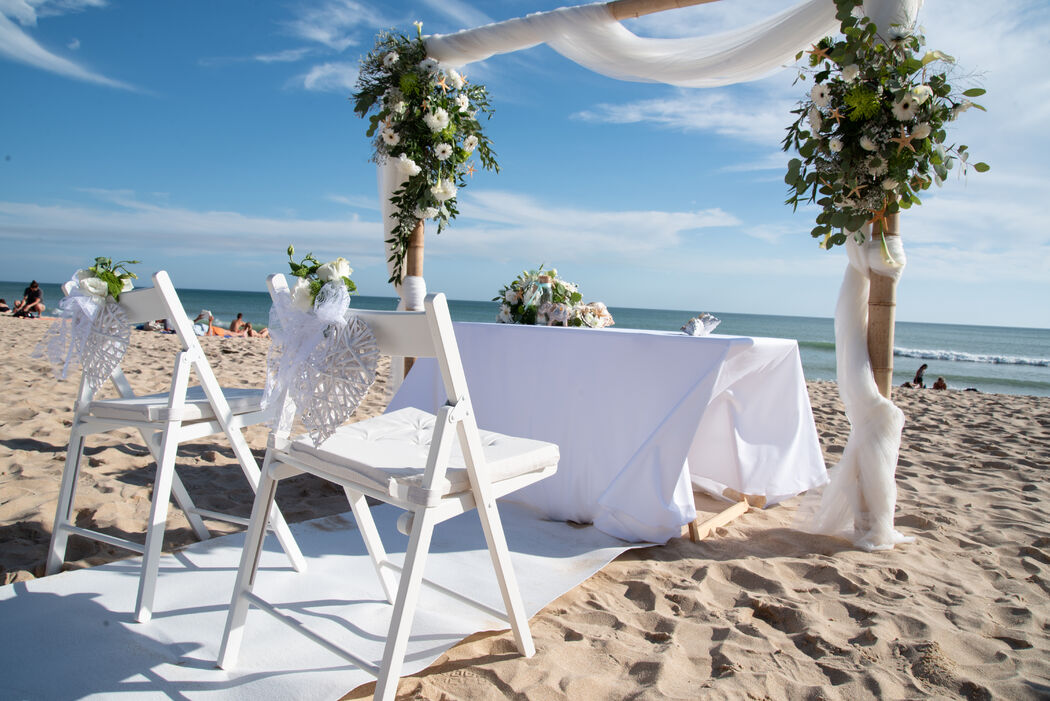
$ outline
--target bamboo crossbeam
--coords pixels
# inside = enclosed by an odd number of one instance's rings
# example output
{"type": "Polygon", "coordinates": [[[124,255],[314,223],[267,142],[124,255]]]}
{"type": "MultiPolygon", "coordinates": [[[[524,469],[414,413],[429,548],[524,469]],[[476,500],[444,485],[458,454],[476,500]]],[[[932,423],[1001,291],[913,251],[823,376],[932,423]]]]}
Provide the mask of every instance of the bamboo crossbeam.
{"type": "Polygon", "coordinates": [[[705,538],[717,528],[724,526],[750,510],[749,503],[745,500],[736,503],[719,513],[702,522],[694,521],[687,525],[690,538],[693,542],[697,542],[705,538]]]}
{"type": "Polygon", "coordinates": [[[618,21],[625,19],[634,18],[659,12],[713,2],[718,0],[614,0],[606,5],[614,17],[618,21]]]}
{"type": "MultiPolygon", "coordinates": [[[[873,376],[880,394],[886,398],[891,400],[893,381],[892,377],[896,296],[896,279],[872,273],[870,280],[867,341],[869,355],[873,376]]],[[[872,237],[883,235],[887,237],[900,236],[899,223],[899,213],[894,213],[873,224],[872,237]]]]}

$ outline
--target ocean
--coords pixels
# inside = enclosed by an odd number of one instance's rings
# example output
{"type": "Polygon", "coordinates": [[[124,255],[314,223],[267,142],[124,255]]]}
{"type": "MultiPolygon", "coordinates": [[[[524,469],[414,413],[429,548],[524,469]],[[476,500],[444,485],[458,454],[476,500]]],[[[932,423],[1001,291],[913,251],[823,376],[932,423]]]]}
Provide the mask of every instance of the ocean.
{"type": "MultiPolygon", "coordinates": [[[[920,364],[927,363],[926,381],[928,386],[939,377],[944,377],[950,389],[975,389],[982,392],[1050,396],[1050,329],[1016,328],[906,322],[896,322],[894,385],[911,379],[920,364]]],[[[714,310],[661,310],[612,307],[616,327],[675,331],[699,311],[708,311],[722,320],[715,333],[736,335],[790,338],[797,340],[806,378],[812,380],[834,380],[836,376],[833,319],[821,318],[725,313],[714,310]]],[[[202,309],[210,309],[219,325],[227,326],[238,312],[255,326],[267,325],[270,300],[265,292],[222,291],[185,289],[178,293],[191,320],[202,309]]],[[[455,321],[494,322],[498,309],[495,302],[450,300],[451,315],[455,321]]],[[[388,297],[354,296],[353,306],[369,309],[394,309],[397,299],[388,297]]],[[[10,305],[20,298],[27,283],[0,282],[0,295],[10,305]]],[[[42,283],[45,304],[52,308],[61,294],[59,285],[42,283]]]]}

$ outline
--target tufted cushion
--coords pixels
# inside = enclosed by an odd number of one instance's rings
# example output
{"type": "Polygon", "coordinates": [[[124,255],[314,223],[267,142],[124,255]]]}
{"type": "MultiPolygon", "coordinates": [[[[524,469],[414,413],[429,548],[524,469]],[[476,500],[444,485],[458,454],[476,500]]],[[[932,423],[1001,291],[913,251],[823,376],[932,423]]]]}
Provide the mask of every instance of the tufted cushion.
{"type": "MultiPolygon", "coordinates": [[[[425,503],[426,496],[421,486],[434,428],[435,416],[415,408],[407,408],[344,426],[317,447],[307,435],[291,442],[288,452],[289,456],[335,477],[341,477],[388,493],[391,479],[398,483],[402,497],[417,503],[425,503]],[[351,471],[353,475],[337,475],[331,466],[339,470],[351,471]]],[[[507,436],[496,432],[480,431],[490,482],[495,483],[556,465],[560,457],[557,445],[541,441],[507,436]]],[[[435,487],[443,496],[468,490],[469,482],[458,437],[453,433],[446,482],[435,487]]]]}
{"type": "MultiPolygon", "coordinates": [[[[89,407],[89,413],[96,418],[155,422],[168,420],[168,392],[125,399],[121,398],[92,401],[89,407]]],[[[234,415],[260,411],[263,394],[263,390],[238,388],[223,388],[222,391],[234,415]]],[[[192,386],[187,389],[182,421],[186,423],[214,417],[214,412],[201,386],[192,386]]]]}

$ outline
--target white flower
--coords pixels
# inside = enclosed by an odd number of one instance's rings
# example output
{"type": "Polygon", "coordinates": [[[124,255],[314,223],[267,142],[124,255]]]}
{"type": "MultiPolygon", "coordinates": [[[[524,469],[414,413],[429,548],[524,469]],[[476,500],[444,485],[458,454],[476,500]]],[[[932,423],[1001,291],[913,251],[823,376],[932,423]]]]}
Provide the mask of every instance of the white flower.
{"type": "Polygon", "coordinates": [[[861,148],[867,151],[876,151],[878,147],[868,136],[864,135],[859,139],[859,144],[861,148]]]}
{"type": "Polygon", "coordinates": [[[461,93],[454,99],[458,107],[459,111],[464,112],[468,110],[470,104],[469,101],[469,97],[465,93],[461,93]]]}
{"type": "Polygon", "coordinates": [[[823,123],[821,113],[815,106],[811,107],[807,115],[808,120],[811,127],[814,132],[818,132],[821,130],[823,123]]]}
{"type": "Polygon", "coordinates": [[[419,62],[419,66],[425,71],[431,74],[436,73],[438,68],[438,61],[429,57],[419,62]]]}
{"type": "Polygon", "coordinates": [[[400,136],[392,129],[384,128],[381,133],[381,137],[384,143],[389,147],[396,146],[400,141],[400,136]]]}
{"type": "Polygon", "coordinates": [[[897,181],[891,178],[888,178],[882,181],[882,187],[884,190],[891,191],[897,189],[899,185],[897,181]]]}
{"type": "Polygon", "coordinates": [[[440,161],[444,161],[451,157],[453,150],[452,146],[447,143],[441,143],[434,147],[434,153],[436,158],[440,161]]]}
{"type": "Polygon", "coordinates": [[[464,86],[465,82],[462,76],[458,72],[453,69],[447,70],[447,76],[454,89],[459,90],[464,86]]]}
{"type": "Polygon", "coordinates": [[[498,320],[501,323],[512,323],[513,320],[511,315],[511,311],[510,307],[504,304],[505,305],[501,305],[498,320]]]}
{"type": "Polygon", "coordinates": [[[421,171],[421,169],[407,154],[403,153],[398,156],[395,162],[396,165],[406,179],[418,175],[421,171]]]}
{"type": "Polygon", "coordinates": [[[465,138],[463,142],[462,147],[468,154],[473,152],[477,146],[478,142],[478,137],[472,134],[465,138]]]}
{"type": "Polygon", "coordinates": [[[911,121],[915,116],[918,108],[918,104],[914,98],[909,95],[905,95],[902,99],[893,104],[892,110],[894,117],[900,121],[911,121]]]}
{"type": "Polygon", "coordinates": [[[421,33],[422,31],[423,22],[421,21],[416,21],[412,24],[417,28],[417,32],[421,33]]]}
{"type": "Polygon", "coordinates": [[[424,122],[432,132],[437,132],[441,131],[447,127],[449,123],[449,115],[445,109],[438,107],[435,111],[426,113],[423,118],[424,122]]]}
{"type": "Polygon", "coordinates": [[[933,94],[932,89],[927,85],[920,85],[910,89],[910,96],[915,100],[918,105],[924,104],[933,94]]]}
{"type": "Polygon", "coordinates": [[[326,282],[341,280],[344,277],[349,277],[352,272],[347,259],[340,257],[335,260],[320,266],[317,271],[317,276],[321,281],[326,282]]]}
{"type": "Polygon", "coordinates": [[[390,69],[399,62],[399,56],[396,51],[392,51],[383,56],[383,64],[385,68],[390,69]]]}
{"type": "Polygon", "coordinates": [[[506,302],[511,305],[517,304],[521,300],[521,296],[518,290],[511,288],[507,290],[504,296],[506,302]]]}
{"type": "Polygon", "coordinates": [[[871,177],[878,177],[884,175],[889,170],[886,162],[879,158],[872,158],[868,164],[868,172],[871,177]]]}
{"type": "Polygon", "coordinates": [[[133,289],[133,284],[132,279],[130,277],[122,279],[123,285],[121,292],[125,292],[129,291],[133,289]]]}
{"type": "Polygon", "coordinates": [[[931,133],[932,129],[928,123],[920,123],[911,130],[911,136],[916,139],[926,139],[931,133]]]}
{"type": "Polygon", "coordinates": [[[860,72],[859,66],[855,64],[850,64],[842,68],[841,74],[842,78],[845,82],[852,82],[856,80],[860,72]]]}
{"type": "Polygon", "coordinates": [[[293,305],[298,309],[305,312],[311,311],[313,307],[313,297],[310,284],[305,278],[299,278],[291,291],[291,300],[293,305]]]}
{"type": "Polygon", "coordinates": [[[442,179],[435,185],[431,187],[431,193],[437,201],[442,203],[457,196],[457,188],[454,182],[448,179],[442,179]]]}
{"type": "Polygon", "coordinates": [[[810,96],[813,102],[817,107],[822,109],[828,106],[830,99],[830,92],[827,86],[823,84],[815,84],[810,92],[810,96]]]}
{"type": "Polygon", "coordinates": [[[973,107],[974,103],[969,101],[965,101],[952,107],[951,110],[950,120],[954,120],[962,113],[973,107]]]}
{"type": "Polygon", "coordinates": [[[426,207],[424,208],[416,207],[413,214],[419,219],[425,220],[428,219],[432,219],[439,215],[439,209],[434,207],[426,207]]]}
{"type": "Polygon", "coordinates": [[[830,151],[833,153],[838,153],[842,151],[843,147],[843,143],[841,138],[837,137],[830,138],[829,145],[830,151]]]}
{"type": "Polygon", "coordinates": [[[78,280],[79,289],[91,296],[104,300],[109,293],[109,289],[107,283],[101,279],[90,275],[78,280]]]}

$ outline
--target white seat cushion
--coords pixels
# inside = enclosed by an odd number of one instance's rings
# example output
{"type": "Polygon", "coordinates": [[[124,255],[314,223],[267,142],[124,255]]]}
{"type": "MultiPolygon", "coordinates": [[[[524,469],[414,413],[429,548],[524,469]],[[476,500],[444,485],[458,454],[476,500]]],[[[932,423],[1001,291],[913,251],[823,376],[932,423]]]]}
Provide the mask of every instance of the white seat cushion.
{"type": "MultiPolygon", "coordinates": [[[[413,503],[426,504],[427,496],[421,485],[434,430],[435,416],[415,408],[407,408],[340,427],[334,434],[317,447],[307,435],[292,442],[287,450],[289,457],[333,477],[371,487],[382,492],[393,493],[391,480],[398,484],[398,496],[413,503]]],[[[490,431],[480,431],[489,477],[493,484],[529,473],[542,471],[557,465],[560,453],[557,445],[537,440],[513,437],[490,431]]],[[[454,436],[445,483],[435,487],[442,495],[456,494],[469,489],[469,480],[458,438],[454,436]]]]}
{"type": "MultiPolygon", "coordinates": [[[[167,421],[169,416],[168,403],[168,392],[125,399],[121,398],[92,401],[88,409],[90,415],[97,418],[132,421],[159,422],[167,421]]],[[[238,415],[260,411],[263,394],[263,390],[239,388],[223,388],[222,391],[234,415],[238,415]]],[[[214,418],[214,412],[201,386],[188,387],[182,421],[186,423],[214,418]]]]}

